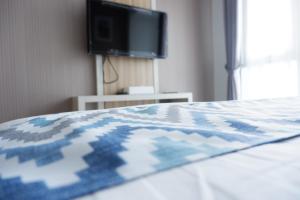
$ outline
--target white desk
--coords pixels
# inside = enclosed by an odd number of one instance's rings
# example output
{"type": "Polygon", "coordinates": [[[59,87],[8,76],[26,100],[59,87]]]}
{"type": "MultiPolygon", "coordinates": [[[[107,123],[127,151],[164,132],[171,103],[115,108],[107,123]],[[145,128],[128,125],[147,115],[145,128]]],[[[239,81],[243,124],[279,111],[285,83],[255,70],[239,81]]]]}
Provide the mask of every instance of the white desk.
{"type": "Polygon", "coordinates": [[[74,109],[78,111],[82,111],[86,110],[86,104],[89,103],[98,103],[98,105],[102,104],[102,107],[100,106],[99,107],[100,109],[103,108],[103,104],[103,103],[108,102],[132,101],[155,100],[173,100],[171,99],[185,100],[188,102],[193,102],[193,97],[192,93],[168,93],[164,94],[152,94],[132,95],[115,95],[95,96],[82,96],[74,97],[73,101],[74,109]]]}

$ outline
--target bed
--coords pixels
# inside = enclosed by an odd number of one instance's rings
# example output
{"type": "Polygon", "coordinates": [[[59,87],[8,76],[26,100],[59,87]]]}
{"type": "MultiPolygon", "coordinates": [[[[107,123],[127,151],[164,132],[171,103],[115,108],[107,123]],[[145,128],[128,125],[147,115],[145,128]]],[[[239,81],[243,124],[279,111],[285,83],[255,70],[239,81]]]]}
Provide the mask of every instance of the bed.
{"type": "Polygon", "coordinates": [[[11,121],[0,125],[0,199],[66,199],[75,198],[87,200],[92,199],[158,199],[261,199],[300,199],[300,98],[289,98],[249,101],[238,101],[194,103],[159,104],[102,110],[63,113],[33,117],[11,121]]]}

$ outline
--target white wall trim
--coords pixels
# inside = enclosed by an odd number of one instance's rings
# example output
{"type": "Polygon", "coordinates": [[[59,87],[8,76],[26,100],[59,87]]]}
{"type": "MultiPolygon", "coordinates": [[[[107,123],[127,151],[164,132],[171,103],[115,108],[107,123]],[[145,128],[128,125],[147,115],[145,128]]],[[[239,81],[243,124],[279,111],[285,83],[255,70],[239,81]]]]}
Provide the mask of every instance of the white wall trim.
{"type": "Polygon", "coordinates": [[[158,61],[157,59],[153,59],[153,71],[154,87],[154,91],[157,95],[159,92],[159,72],[158,65],[158,61]]]}
{"type": "Polygon", "coordinates": [[[103,66],[104,68],[103,63],[103,57],[100,55],[95,55],[95,65],[96,79],[96,83],[97,95],[102,95],[104,94],[103,89],[103,66]]]}
{"type": "MultiPolygon", "coordinates": [[[[153,59],[153,71],[154,87],[155,93],[158,94],[159,92],[159,76],[158,61],[157,59],[153,59]]],[[[152,10],[156,10],[157,8],[157,0],[151,0],[151,8],[152,10]]]]}
{"type": "Polygon", "coordinates": [[[152,10],[156,10],[157,8],[157,0],[151,0],[151,8],[152,10]]]}
{"type": "MultiPolygon", "coordinates": [[[[104,95],[104,80],[103,67],[104,69],[103,60],[103,56],[101,55],[95,55],[95,62],[96,80],[96,85],[97,95],[100,96],[104,95]]],[[[104,104],[102,103],[98,103],[98,109],[102,109],[104,108],[104,104]]]]}

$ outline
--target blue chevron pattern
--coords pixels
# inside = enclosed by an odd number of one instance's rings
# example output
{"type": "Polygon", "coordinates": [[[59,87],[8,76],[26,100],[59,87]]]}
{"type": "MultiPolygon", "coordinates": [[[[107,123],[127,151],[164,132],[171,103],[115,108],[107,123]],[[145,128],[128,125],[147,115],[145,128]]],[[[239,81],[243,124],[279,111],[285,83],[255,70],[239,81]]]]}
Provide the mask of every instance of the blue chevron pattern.
{"type": "Polygon", "coordinates": [[[240,101],[225,102],[165,104],[144,106],[105,110],[65,113],[26,118],[5,123],[0,125],[0,199],[67,199],[81,196],[151,174],[185,164],[210,158],[232,152],[300,135],[300,97],[291,99],[267,100],[238,102],[240,101]]]}

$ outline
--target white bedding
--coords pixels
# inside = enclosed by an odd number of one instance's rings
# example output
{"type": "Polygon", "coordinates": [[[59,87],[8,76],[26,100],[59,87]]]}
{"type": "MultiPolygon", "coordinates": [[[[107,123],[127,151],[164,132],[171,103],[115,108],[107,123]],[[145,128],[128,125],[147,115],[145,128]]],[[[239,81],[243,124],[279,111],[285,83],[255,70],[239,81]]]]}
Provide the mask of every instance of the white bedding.
{"type": "Polygon", "coordinates": [[[131,200],[197,200],[201,199],[208,200],[257,200],[264,199],[281,200],[300,199],[300,138],[279,143],[269,144],[215,158],[209,160],[187,165],[147,177],[83,197],[82,200],[106,199],[113,200],[118,200],[122,199],[131,200]]]}

